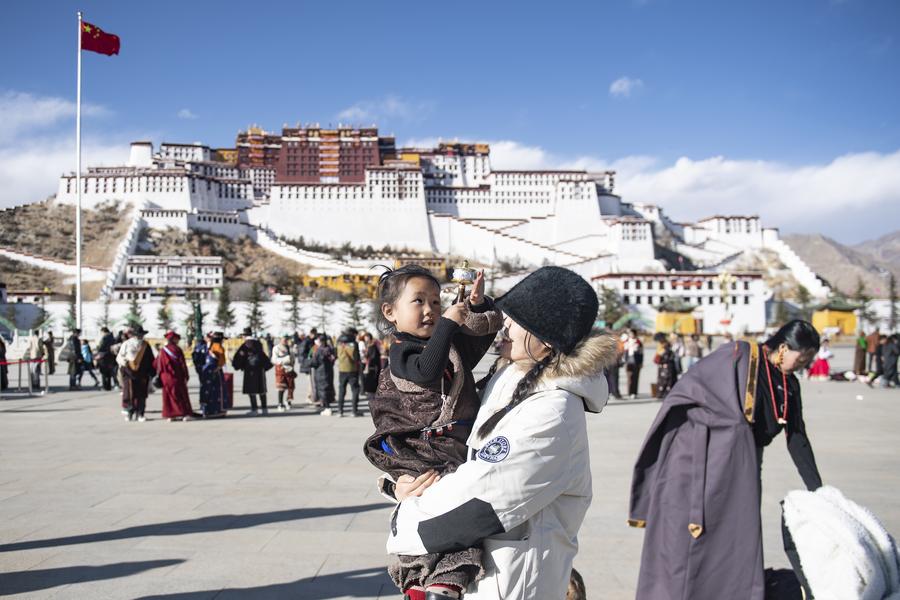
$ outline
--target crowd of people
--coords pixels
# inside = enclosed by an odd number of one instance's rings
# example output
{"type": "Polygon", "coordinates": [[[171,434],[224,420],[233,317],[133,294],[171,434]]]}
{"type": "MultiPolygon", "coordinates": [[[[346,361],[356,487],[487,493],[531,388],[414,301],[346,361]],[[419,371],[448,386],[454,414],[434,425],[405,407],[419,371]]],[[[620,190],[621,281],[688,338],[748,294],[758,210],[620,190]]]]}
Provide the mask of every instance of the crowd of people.
{"type": "MultiPolygon", "coordinates": [[[[668,334],[658,333],[652,337],[656,345],[653,361],[657,368],[657,376],[655,384],[651,386],[651,396],[663,400],[682,374],[698,362],[707,353],[714,349],[712,336],[706,336],[705,342],[697,333],[687,336],[675,333],[668,334]]],[[[638,330],[634,328],[629,328],[617,334],[616,361],[605,370],[611,397],[617,399],[637,399],[640,377],[644,362],[644,344],[638,330]],[[620,388],[620,370],[624,365],[627,378],[627,393],[623,394],[620,388]]]]}
{"type": "MultiPolygon", "coordinates": [[[[246,330],[229,362],[223,332],[211,332],[190,346],[191,370],[177,331],[166,331],[164,343],[153,349],[140,326],[113,335],[106,327],[93,347],[74,329],[59,353],[35,332],[28,344],[38,377],[43,363],[52,372],[58,359],[68,362],[69,388],[79,389],[86,374],[105,389],[119,388],[126,421],[145,421],[147,397],[155,387],[162,391],[162,417],[170,421],[223,417],[233,408],[233,372],[242,371],[242,393],[248,396],[251,416],[268,415],[268,371],[273,370],[279,412],[295,408],[298,376],[309,380],[306,402],[324,416],[361,416],[359,400],[365,393],[376,430],[362,444],[365,457],[382,472],[378,491],[400,504],[392,516],[387,548],[394,556],[388,573],[408,600],[523,597],[556,598],[580,580],[572,568],[580,527],[592,498],[586,414],[600,412],[609,397],[636,399],[644,361],[644,341],[636,328],[612,333],[594,329],[599,301],[593,289],[581,276],[560,267],[541,267],[496,300],[484,294],[484,274],[479,272],[467,296],[462,293],[448,309],[441,308],[441,285],[426,268],[408,265],[381,275],[378,328],[384,340],[349,327],[334,338],[315,329],[282,335],[278,340],[246,330]],[[493,344],[499,356],[484,378],[476,382],[473,371],[493,344]],[[188,384],[193,373],[200,379],[199,410],[193,410],[188,384]],[[622,366],[628,381],[626,395],[619,390],[622,366]]],[[[765,449],[784,432],[788,450],[806,489],[813,491],[824,485],[803,418],[800,378],[832,378],[830,344],[807,322],[795,319],[764,340],[736,341],[729,336],[715,346],[712,336],[655,334],[653,360],[658,370],[652,394],[662,402],[634,466],[628,524],[645,529],[637,596],[651,598],[765,597],[761,529],[761,473],[765,449]]],[[[876,333],[858,338],[855,369],[864,373],[867,384],[897,385],[898,337],[876,333]]],[[[809,598],[809,586],[788,531],[784,548],[809,598]]]]}
{"type": "MultiPolygon", "coordinates": [[[[248,397],[250,405],[249,416],[264,416],[268,414],[267,372],[273,369],[278,411],[288,411],[296,406],[295,392],[298,376],[308,377],[309,391],[304,404],[314,407],[324,416],[361,416],[359,404],[361,394],[372,394],[377,389],[379,374],[387,362],[386,350],[390,342],[350,327],[335,338],[317,331],[286,333],[276,340],[269,335],[257,336],[248,327],[242,332],[241,343],[230,359],[226,356],[224,332],[211,332],[189,345],[193,372],[199,380],[199,411],[192,408],[188,385],[192,373],[178,332],[166,331],[164,343],[155,348],[145,341],[146,331],[140,326],[122,329],[115,335],[106,327],[101,328],[99,339],[93,344],[81,337],[81,330],[73,329],[58,353],[52,331],[42,338],[37,330],[30,335],[26,354],[33,388],[40,389],[45,367],[52,376],[57,361],[66,361],[70,390],[80,390],[85,376],[90,377],[95,388],[121,391],[122,411],[128,421],[146,421],[146,397],[156,389],[162,390],[162,418],[173,421],[223,417],[233,408],[233,373],[226,368],[230,361],[231,370],[243,372],[242,393],[248,397]]],[[[8,385],[7,369],[4,364],[0,373],[0,383],[5,391],[8,385]]],[[[5,362],[6,346],[0,338],[0,362],[5,362]]]]}
{"type": "MultiPolygon", "coordinates": [[[[820,381],[840,381],[859,380],[872,387],[900,387],[898,376],[898,359],[900,355],[900,334],[885,335],[876,330],[870,334],[860,333],[856,341],[854,365],[851,371],[835,371],[831,363],[835,356],[828,338],[822,338],[821,344],[810,365],[797,371],[798,376],[820,381]]],[[[705,355],[715,350],[718,346],[733,343],[733,336],[725,335],[719,342],[712,336],[657,333],[651,337],[656,345],[652,361],[656,366],[656,380],[651,386],[651,396],[662,401],[681,377],[705,355]]],[[[606,369],[610,394],[615,399],[634,399],[638,397],[638,386],[644,362],[644,345],[639,331],[632,327],[618,333],[617,361],[606,369]],[[626,392],[621,392],[620,375],[623,366],[626,374],[626,392]]]]}

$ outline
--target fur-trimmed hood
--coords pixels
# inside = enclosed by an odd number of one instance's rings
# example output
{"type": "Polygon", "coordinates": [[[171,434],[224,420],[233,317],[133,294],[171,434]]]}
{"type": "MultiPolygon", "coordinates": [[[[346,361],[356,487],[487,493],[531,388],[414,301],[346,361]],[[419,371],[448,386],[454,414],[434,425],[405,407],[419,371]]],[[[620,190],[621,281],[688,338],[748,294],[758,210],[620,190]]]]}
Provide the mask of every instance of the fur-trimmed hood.
{"type": "Polygon", "coordinates": [[[605,368],[616,361],[616,341],[613,336],[599,332],[592,332],[576,346],[572,353],[560,356],[560,360],[551,364],[544,372],[535,388],[536,391],[547,389],[561,389],[572,393],[582,398],[587,411],[597,413],[601,411],[608,401],[608,383],[604,373],[605,368]]]}

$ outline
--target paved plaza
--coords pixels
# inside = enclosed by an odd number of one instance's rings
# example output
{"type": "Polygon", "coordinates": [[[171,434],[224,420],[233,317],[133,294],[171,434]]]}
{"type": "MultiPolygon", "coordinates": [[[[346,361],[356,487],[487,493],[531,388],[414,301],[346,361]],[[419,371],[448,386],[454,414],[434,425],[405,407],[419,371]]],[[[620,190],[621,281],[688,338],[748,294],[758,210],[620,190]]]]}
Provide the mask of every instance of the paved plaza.
{"type": "MultiPolygon", "coordinates": [[[[238,598],[361,599],[400,598],[385,573],[384,545],[391,505],[375,492],[376,471],[361,454],[362,443],[373,427],[370,418],[321,417],[308,408],[256,418],[246,417],[247,401],[239,394],[235,411],[225,420],[167,423],[159,417],[160,394],[151,395],[147,423],[125,423],[119,412],[118,393],[93,390],[63,392],[64,376],[50,378],[57,391],[42,397],[3,397],[0,409],[0,595],[16,598],[169,598],[173,599],[238,598]]],[[[873,390],[859,383],[803,382],[806,421],[823,478],[875,512],[894,535],[900,533],[900,455],[897,451],[900,390],[873,390]]],[[[595,499],[581,531],[576,567],[584,574],[590,600],[633,598],[643,534],[625,526],[632,463],[659,403],[645,398],[612,404],[589,419],[595,499]]],[[[765,454],[763,511],[767,566],[788,566],[780,545],[778,500],[802,484],[780,439],[765,454]]],[[[850,357],[846,349],[838,349],[837,367],[847,368],[850,357]]],[[[644,371],[644,388],[656,371],[652,366],[644,371]]],[[[196,408],[197,389],[192,379],[191,395],[196,408]]]]}

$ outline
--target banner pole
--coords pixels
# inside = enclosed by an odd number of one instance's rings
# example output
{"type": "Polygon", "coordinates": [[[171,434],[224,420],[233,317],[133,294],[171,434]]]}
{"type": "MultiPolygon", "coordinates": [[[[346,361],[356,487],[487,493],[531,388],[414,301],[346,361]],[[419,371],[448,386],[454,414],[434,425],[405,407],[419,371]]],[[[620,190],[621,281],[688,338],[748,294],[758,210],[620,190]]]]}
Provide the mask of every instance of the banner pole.
{"type": "Polygon", "coordinates": [[[78,10],[77,61],[77,86],[76,109],[76,221],[76,328],[81,329],[82,325],[82,235],[81,210],[82,196],[81,171],[81,86],[82,52],[81,42],[82,34],[82,13],[78,10]]]}

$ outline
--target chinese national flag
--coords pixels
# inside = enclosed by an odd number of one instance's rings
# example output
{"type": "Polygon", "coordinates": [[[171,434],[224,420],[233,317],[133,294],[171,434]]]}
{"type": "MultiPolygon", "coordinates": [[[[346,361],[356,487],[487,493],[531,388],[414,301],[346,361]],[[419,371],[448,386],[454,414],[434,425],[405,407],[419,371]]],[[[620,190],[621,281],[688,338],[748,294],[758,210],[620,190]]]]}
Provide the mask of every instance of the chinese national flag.
{"type": "Polygon", "coordinates": [[[117,35],[106,33],[96,26],[82,21],[81,28],[81,45],[82,49],[107,55],[119,54],[120,44],[120,40],[117,35]]]}

